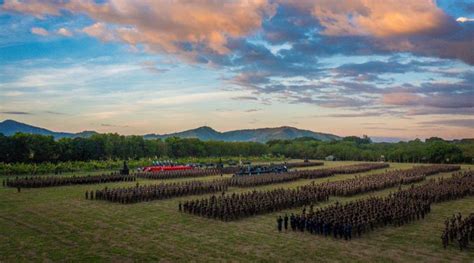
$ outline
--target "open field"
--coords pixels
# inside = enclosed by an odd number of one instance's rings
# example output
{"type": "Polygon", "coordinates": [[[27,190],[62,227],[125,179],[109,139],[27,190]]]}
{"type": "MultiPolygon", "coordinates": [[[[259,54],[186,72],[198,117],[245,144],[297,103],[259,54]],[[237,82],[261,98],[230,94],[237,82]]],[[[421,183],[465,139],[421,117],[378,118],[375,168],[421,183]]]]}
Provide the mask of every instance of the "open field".
{"type": "MultiPolygon", "coordinates": [[[[432,205],[432,211],[425,218],[400,227],[379,228],[351,241],[342,240],[292,232],[277,233],[275,220],[277,215],[300,210],[293,209],[232,222],[222,222],[178,212],[177,205],[181,201],[203,197],[210,195],[192,196],[127,205],[98,201],[84,200],[85,190],[100,189],[105,187],[132,186],[135,182],[96,184],[32,189],[23,189],[19,194],[15,188],[0,188],[0,261],[12,262],[23,261],[166,261],[197,261],[201,262],[224,261],[290,261],[323,262],[332,261],[385,262],[474,262],[474,248],[461,252],[454,245],[443,250],[440,238],[445,218],[457,212],[467,215],[474,211],[474,197],[432,205]]],[[[354,173],[312,180],[301,180],[285,183],[252,188],[230,188],[228,192],[243,192],[255,189],[289,188],[307,184],[312,181],[321,182],[354,178],[354,173]]],[[[384,195],[396,191],[397,187],[347,198],[330,196],[330,201],[319,205],[324,206],[337,201],[342,202],[374,195],[384,195]]],[[[152,184],[160,182],[186,181],[191,179],[155,180],[138,179],[139,184],[152,184]]],[[[326,162],[324,166],[305,169],[316,169],[351,164],[356,162],[326,162]]],[[[391,169],[409,169],[413,164],[391,163],[391,169]]],[[[191,180],[213,180],[221,176],[210,176],[191,180]]],[[[427,177],[432,178],[446,177],[452,173],[446,173],[427,177]]],[[[356,175],[365,175],[383,172],[383,169],[356,175]]],[[[463,169],[474,169],[472,165],[462,165],[463,169]]]]}

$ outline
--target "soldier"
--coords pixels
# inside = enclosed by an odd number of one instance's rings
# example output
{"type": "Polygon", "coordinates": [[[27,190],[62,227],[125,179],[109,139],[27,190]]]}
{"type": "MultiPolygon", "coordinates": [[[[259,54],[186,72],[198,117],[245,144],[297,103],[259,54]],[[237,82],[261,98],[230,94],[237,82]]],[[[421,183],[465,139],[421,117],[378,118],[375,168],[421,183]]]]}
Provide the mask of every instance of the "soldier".
{"type": "Polygon", "coordinates": [[[447,230],[445,230],[442,235],[441,237],[442,241],[443,248],[446,249],[449,241],[448,234],[447,230]]]}
{"type": "Polygon", "coordinates": [[[294,231],[296,230],[295,215],[292,213],[290,216],[290,225],[292,230],[294,231]]]}
{"type": "Polygon", "coordinates": [[[85,199],[88,200],[88,191],[86,189],[85,195],[85,199]]]}
{"type": "Polygon", "coordinates": [[[284,227],[285,231],[288,230],[288,221],[289,219],[287,214],[285,214],[284,219],[284,227]]]}
{"type": "Polygon", "coordinates": [[[277,227],[279,232],[283,231],[282,230],[282,224],[283,220],[281,216],[280,215],[277,219],[277,227]]]}

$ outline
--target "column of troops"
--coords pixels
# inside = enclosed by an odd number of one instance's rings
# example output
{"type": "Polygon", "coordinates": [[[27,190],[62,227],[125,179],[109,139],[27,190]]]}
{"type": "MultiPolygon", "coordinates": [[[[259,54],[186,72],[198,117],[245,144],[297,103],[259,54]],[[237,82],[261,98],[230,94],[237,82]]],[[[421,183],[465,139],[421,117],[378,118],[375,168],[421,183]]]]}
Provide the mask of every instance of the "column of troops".
{"type": "Polygon", "coordinates": [[[298,180],[304,178],[319,178],[332,176],[338,173],[344,174],[357,173],[364,171],[375,169],[384,168],[388,167],[388,164],[372,163],[366,163],[362,164],[342,166],[337,168],[320,169],[310,170],[300,170],[292,171],[284,173],[273,173],[257,175],[245,176],[237,176],[233,177],[229,182],[229,186],[242,187],[252,187],[271,184],[281,183],[298,180]]]}
{"type": "Polygon", "coordinates": [[[111,173],[109,174],[94,175],[82,176],[67,176],[69,177],[61,176],[63,177],[55,176],[47,176],[17,177],[14,179],[7,179],[3,181],[3,186],[21,188],[32,188],[49,187],[69,185],[88,184],[106,183],[110,182],[129,181],[135,181],[137,177],[128,175],[122,175],[118,173],[111,173]]]}
{"type": "Polygon", "coordinates": [[[343,166],[330,168],[313,170],[307,170],[299,171],[301,178],[312,179],[327,177],[332,176],[336,174],[352,174],[365,172],[378,169],[388,168],[390,164],[386,163],[363,163],[359,164],[347,165],[343,166]]]}
{"type": "MultiPolygon", "coordinates": [[[[193,195],[211,193],[222,191],[223,187],[227,190],[227,187],[253,187],[263,185],[286,182],[296,180],[313,172],[319,173],[320,170],[306,170],[304,171],[296,171],[285,173],[278,173],[236,177],[210,181],[206,182],[196,181],[183,182],[176,186],[176,183],[170,184],[149,185],[144,189],[137,189],[133,187],[129,188],[105,189],[99,190],[95,193],[96,199],[104,200],[123,203],[132,203],[160,199],[164,199],[163,194],[169,192],[167,189],[188,189],[185,191],[177,191],[172,194],[166,194],[167,198],[188,195],[193,195]]],[[[337,170],[346,173],[359,171],[360,167],[365,170],[369,167],[376,169],[380,165],[363,164],[356,167],[352,165],[347,166],[347,170],[343,166],[337,170]]],[[[176,171],[172,173],[164,172],[162,174],[173,174],[174,177],[177,174],[182,175],[184,171],[176,171]]],[[[94,196],[94,192],[87,192],[86,197],[90,198],[94,196]]],[[[161,176],[160,173],[152,173],[152,175],[161,176]]],[[[315,189],[307,189],[310,192],[315,189]]],[[[331,173],[335,170],[332,168],[331,173]]]]}
{"type": "MultiPolygon", "coordinates": [[[[314,210],[312,207],[307,214],[306,209],[300,214],[290,216],[290,226],[293,231],[306,231],[312,234],[316,234],[349,240],[354,236],[359,236],[378,227],[383,227],[389,225],[400,226],[408,223],[414,220],[423,219],[427,213],[431,211],[431,204],[445,201],[459,199],[469,195],[474,195],[474,172],[455,173],[450,179],[431,180],[426,184],[399,191],[384,198],[380,197],[371,197],[366,199],[349,202],[342,205],[338,203],[324,208],[314,210]]],[[[277,219],[277,230],[282,231],[283,219],[281,215],[277,219]]]]}
{"type": "Polygon", "coordinates": [[[237,176],[230,178],[228,182],[230,187],[252,187],[271,184],[282,183],[286,182],[293,181],[300,179],[300,174],[297,172],[289,172],[285,173],[273,173],[257,175],[243,176],[237,176]]]}
{"type": "Polygon", "coordinates": [[[85,194],[86,199],[107,200],[105,201],[116,202],[126,204],[156,200],[191,195],[199,195],[208,193],[223,192],[227,190],[228,186],[227,182],[223,180],[213,180],[211,181],[194,181],[175,183],[166,183],[151,185],[147,185],[141,186],[137,184],[136,186],[111,189],[105,188],[101,190],[91,191],[87,191],[85,194]]]}
{"type": "Polygon", "coordinates": [[[225,221],[230,221],[272,212],[319,202],[327,201],[329,197],[328,193],[321,189],[316,188],[312,189],[283,189],[282,188],[269,191],[255,191],[237,194],[236,193],[218,196],[214,195],[209,198],[198,199],[179,203],[179,211],[213,219],[225,221]]]}
{"type": "Polygon", "coordinates": [[[443,232],[441,237],[443,246],[446,249],[449,244],[457,241],[461,251],[467,248],[470,242],[474,241],[474,213],[472,213],[467,217],[463,218],[460,212],[456,215],[454,215],[450,218],[446,218],[445,223],[445,228],[443,232]]]}
{"type": "Polygon", "coordinates": [[[357,176],[353,178],[340,181],[326,182],[319,184],[318,186],[327,188],[330,192],[331,195],[340,196],[350,196],[358,194],[392,187],[398,185],[415,183],[424,180],[427,175],[431,175],[437,173],[449,172],[459,170],[461,166],[447,165],[432,165],[428,166],[417,166],[410,169],[389,171],[379,174],[375,174],[364,176],[357,176]]]}
{"type": "Polygon", "coordinates": [[[210,176],[220,175],[220,171],[217,169],[212,168],[210,169],[202,169],[180,170],[170,171],[148,172],[137,172],[136,175],[138,177],[148,179],[165,179],[186,178],[210,176]]]}

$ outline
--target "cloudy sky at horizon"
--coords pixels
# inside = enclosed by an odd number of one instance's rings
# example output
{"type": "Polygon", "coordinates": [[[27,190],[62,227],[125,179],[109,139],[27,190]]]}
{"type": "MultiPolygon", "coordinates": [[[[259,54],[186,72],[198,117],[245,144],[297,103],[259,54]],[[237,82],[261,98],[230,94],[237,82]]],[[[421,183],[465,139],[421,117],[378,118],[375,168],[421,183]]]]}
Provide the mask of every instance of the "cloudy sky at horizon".
{"type": "Polygon", "coordinates": [[[409,138],[438,136],[446,138],[474,137],[474,0],[346,0],[243,0],[225,1],[207,0],[186,1],[118,0],[0,0],[0,120],[13,119],[54,130],[75,132],[86,130],[127,134],[166,133],[207,125],[221,131],[248,128],[291,126],[344,136],[357,135],[409,138]]]}

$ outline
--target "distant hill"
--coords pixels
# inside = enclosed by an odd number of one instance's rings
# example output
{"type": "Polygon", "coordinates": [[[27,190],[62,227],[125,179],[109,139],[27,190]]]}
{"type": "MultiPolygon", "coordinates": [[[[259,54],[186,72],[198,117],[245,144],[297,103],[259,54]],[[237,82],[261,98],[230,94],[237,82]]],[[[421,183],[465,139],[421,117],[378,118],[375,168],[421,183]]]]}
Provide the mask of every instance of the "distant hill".
{"type": "MultiPolygon", "coordinates": [[[[184,138],[197,138],[204,141],[215,140],[222,141],[245,142],[243,141],[264,142],[276,139],[282,139],[286,140],[305,137],[313,138],[324,141],[337,140],[341,139],[341,137],[331,134],[321,133],[284,126],[283,127],[237,130],[225,132],[218,132],[210,127],[204,126],[198,128],[170,134],[150,134],[144,135],[144,139],[165,139],[173,136],[184,138]]],[[[85,131],[78,133],[57,132],[42,128],[11,120],[6,120],[0,123],[0,132],[7,136],[11,136],[18,132],[52,136],[56,139],[64,138],[89,137],[98,132],[92,131],[85,131]]]]}
{"type": "Polygon", "coordinates": [[[207,126],[203,126],[195,129],[174,133],[161,135],[157,134],[148,134],[144,136],[147,139],[166,138],[170,137],[193,138],[198,138],[205,141],[208,140],[231,141],[236,142],[250,141],[257,142],[265,142],[277,139],[287,140],[304,137],[314,138],[323,141],[338,140],[342,138],[335,135],[304,130],[286,126],[273,128],[248,129],[223,132],[219,132],[207,126]]]}
{"type": "Polygon", "coordinates": [[[0,123],[0,133],[5,134],[3,135],[9,136],[13,135],[19,132],[23,133],[36,134],[52,136],[56,139],[64,138],[85,137],[89,137],[94,134],[98,134],[94,131],[85,131],[78,133],[56,132],[46,129],[26,124],[12,120],[6,120],[0,123]]]}

